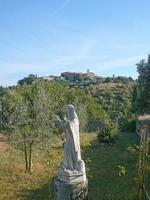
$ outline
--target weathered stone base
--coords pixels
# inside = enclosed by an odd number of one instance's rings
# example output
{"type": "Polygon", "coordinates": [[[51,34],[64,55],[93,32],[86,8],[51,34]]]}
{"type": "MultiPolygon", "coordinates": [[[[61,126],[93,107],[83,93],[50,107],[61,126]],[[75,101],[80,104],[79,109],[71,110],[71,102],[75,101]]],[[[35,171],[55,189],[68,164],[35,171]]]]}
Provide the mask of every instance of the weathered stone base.
{"type": "Polygon", "coordinates": [[[58,180],[62,181],[62,182],[74,184],[84,182],[86,182],[86,174],[84,173],[71,174],[67,174],[61,173],[56,176],[58,176],[58,180]]]}
{"type": "Polygon", "coordinates": [[[86,182],[76,183],[69,183],[63,182],[58,179],[55,179],[54,182],[54,200],[88,200],[88,180],[84,181],[86,182]]]}

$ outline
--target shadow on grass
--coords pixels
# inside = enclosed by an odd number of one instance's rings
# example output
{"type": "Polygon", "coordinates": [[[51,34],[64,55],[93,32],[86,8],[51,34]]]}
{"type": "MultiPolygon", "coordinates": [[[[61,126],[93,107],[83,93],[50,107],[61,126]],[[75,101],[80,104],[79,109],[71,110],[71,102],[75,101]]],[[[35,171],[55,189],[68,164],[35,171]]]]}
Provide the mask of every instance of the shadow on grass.
{"type": "Polygon", "coordinates": [[[135,193],[136,185],[134,179],[136,176],[136,170],[137,156],[132,154],[126,150],[129,145],[130,145],[139,143],[136,134],[121,134],[118,138],[115,144],[111,145],[107,144],[99,144],[96,140],[92,142],[90,146],[84,150],[83,155],[83,159],[85,160],[86,164],[89,183],[89,200],[135,200],[135,193]],[[124,166],[126,170],[126,174],[120,177],[119,172],[118,165],[124,166]]]}

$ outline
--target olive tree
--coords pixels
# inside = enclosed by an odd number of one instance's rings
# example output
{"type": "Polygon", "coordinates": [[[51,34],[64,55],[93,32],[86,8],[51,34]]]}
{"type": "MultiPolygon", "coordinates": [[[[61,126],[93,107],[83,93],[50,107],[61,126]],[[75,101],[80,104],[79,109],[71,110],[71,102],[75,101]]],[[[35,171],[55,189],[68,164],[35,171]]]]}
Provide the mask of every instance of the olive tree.
{"type": "Polygon", "coordinates": [[[32,167],[32,154],[34,149],[38,147],[45,146],[48,142],[50,146],[54,136],[53,134],[55,131],[55,123],[54,116],[64,104],[63,91],[61,87],[56,84],[51,85],[47,83],[39,83],[28,86],[18,87],[14,90],[12,90],[6,95],[4,99],[6,107],[7,107],[6,112],[8,134],[11,144],[12,144],[21,149],[24,153],[25,163],[27,171],[31,171],[32,167]]]}

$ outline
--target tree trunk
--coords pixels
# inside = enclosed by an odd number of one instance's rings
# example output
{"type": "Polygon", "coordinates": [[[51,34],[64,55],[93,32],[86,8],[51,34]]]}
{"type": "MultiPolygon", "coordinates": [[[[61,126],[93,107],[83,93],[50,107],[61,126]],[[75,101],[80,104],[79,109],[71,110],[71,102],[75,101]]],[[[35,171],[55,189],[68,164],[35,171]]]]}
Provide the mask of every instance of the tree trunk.
{"type": "Polygon", "coordinates": [[[28,157],[27,148],[26,141],[24,141],[24,153],[25,159],[26,171],[30,170],[29,169],[28,164],[28,157]]]}
{"type": "Polygon", "coordinates": [[[32,168],[32,150],[33,142],[31,143],[27,142],[26,139],[26,135],[24,135],[24,151],[25,161],[26,171],[31,172],[32,168]]]}
{"type": "Polygon", "coordinates": [[[29,167],[28,171],[31,172],[32,168],[32,144],[29,144],[29,167]]]}

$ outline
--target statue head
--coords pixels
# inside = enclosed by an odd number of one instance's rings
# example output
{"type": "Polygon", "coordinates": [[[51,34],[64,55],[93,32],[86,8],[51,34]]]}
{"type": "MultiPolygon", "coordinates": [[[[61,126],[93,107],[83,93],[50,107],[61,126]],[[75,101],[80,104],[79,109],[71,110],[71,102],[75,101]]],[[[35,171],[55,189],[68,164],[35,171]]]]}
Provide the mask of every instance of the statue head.
{"type": "Polygon", "coordinates": [[[72,104],[68,104],[70,105],[67,105],[66,111],[67,115],[67,119],[70,120],[75,119],[73,118],[78,118],[76,112],[75,113],[75,108],[72,104]]]}

